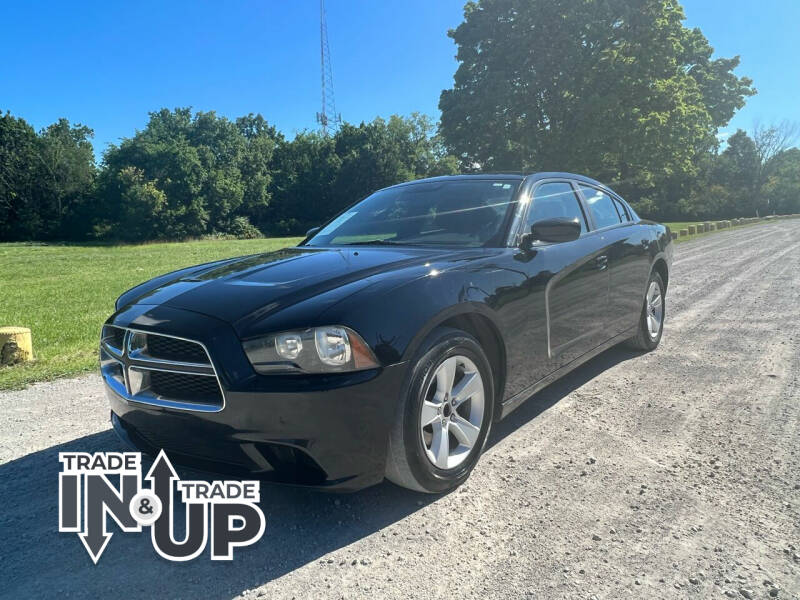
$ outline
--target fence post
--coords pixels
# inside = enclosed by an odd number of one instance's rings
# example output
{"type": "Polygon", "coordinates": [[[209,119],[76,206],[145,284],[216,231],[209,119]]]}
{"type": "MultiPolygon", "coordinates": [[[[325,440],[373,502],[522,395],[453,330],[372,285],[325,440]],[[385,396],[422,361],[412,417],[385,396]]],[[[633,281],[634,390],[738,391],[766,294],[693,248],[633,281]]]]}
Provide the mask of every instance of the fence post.
{"type": "Polygon", "coordinates": [[[7,365],[33,360],[31,332],[29,328],[21,327],[0,327],[0,364],[7,365]]]}

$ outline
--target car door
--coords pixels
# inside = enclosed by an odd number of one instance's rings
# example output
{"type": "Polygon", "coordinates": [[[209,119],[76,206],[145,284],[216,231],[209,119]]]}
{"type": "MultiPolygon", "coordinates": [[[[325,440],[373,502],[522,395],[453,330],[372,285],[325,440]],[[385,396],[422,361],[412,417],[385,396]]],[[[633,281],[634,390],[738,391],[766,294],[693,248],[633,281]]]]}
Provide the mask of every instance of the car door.
{"type": "Polygon", "coordinates": [[[633,222],[631,214],[624,202],[604,190],[581,182],[579,186],[591,219],[604,239],[608,258],[609,290],[606,338],[610,339],[636,326],[641,311],[645,284],[649,274],[649,261],[647,255],[647,244],[643,237],[642,229],[633,222]]]}
{"type": "Polygon", "coordinates": [[[531,226],[538,221],[556,217],[577,218],[581,224],[581,236],[574,241],[559,243],[546,243],[534,241],[532,251],[536,254],[531,263],[540,281],[544,280],[543,306],[535,302],[528,308],[532,311],[545,310],[545,335],[546,361],[531,367],[540,378],[563,366],[602,343],[609,289],[609,278],[603,240],[592,232],[576,189],[570,181],[545,180],[535,186],[525,222],[525,231],[530,231],[531,226]]]}

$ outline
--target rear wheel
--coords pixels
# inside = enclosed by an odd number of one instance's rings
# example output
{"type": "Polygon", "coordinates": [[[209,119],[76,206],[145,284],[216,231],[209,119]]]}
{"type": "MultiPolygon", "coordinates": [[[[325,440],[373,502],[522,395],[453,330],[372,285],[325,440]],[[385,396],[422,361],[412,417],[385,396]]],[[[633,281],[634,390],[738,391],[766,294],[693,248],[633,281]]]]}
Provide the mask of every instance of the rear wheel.
{"type": "Polygon", "coordinates": [[[647,351],[655,349],[659,344],[663,331],[663,327],[666,311],[663,281],[659,273],[653,272],[649,280],[638,328],[637,334],[628,340],[628,345],[635,349],[647,351]]]}
{"type": "Polygon", "coordinates": [[[386,475],[394,483],[410,489],[431,493],[445,492],[458,486],[467,478],[479,459],[490,429],[493,416],[494,401],[492,372],[484,351],[475,339],[463,331],[447,328],[439,328],[429,337],[418,356],[412,371],[411,381],[403,403],[399,406],[394,426],[390,436],[386,475]]]}

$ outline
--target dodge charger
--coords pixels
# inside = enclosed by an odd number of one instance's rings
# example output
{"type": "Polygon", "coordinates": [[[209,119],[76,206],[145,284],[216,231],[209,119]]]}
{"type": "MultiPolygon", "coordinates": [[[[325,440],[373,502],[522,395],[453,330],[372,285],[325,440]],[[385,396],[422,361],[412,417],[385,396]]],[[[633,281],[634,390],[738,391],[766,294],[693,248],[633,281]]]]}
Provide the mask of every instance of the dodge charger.
{"type": "Polygon", "coordinates": [[[381,189],[308,233],[299,246],[190,267],[154,278],[122,294],[101,333],[100,364],[115,431],[126,442],[151,455],[163,448],[177,464],[279,482],[341,490],[357,490],[385,479],[421,492],[442,493],[462,484],[479,460],[492,426],[536,392],[608,348],[623,342],[643,352],[655,349],[662,335],[672,254],[669,228],[640,218],[625,200],[605,185],[586,177],[565,173],[434,177],[381,189]]]}

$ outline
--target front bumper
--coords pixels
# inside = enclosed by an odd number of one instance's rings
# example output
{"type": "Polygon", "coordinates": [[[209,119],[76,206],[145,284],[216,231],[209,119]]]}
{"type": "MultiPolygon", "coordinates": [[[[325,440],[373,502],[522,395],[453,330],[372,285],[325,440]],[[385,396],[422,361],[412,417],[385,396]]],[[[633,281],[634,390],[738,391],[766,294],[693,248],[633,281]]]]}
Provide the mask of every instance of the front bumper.
{"type": "Polygon", "coordinates": [[[269,481],[347,491],[352,491],[380,482],[384,476],[388,435],[406,375],[406,362],[362,372],[308,376],[266,376],[255,374],[240,349],[237,354],[229,349],[241,347],[231,328],[215,320],[199,314],[153,306],[143,315],[126,318],[124,313],[115,316],[113,323],[122,326],[133,326],[184,336],[189,328],[208,348],[224,389],[225,407],[217,412],[181,410],[133,401],[120,395],[109,385],[105,385],[114,430],[126,441],[147,454],[154,455],[162,448],[175,463],[209,471],[257,478],[269,481]]]}

